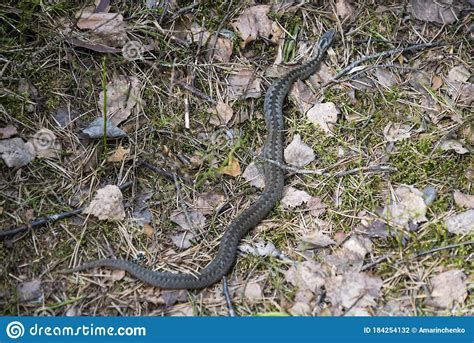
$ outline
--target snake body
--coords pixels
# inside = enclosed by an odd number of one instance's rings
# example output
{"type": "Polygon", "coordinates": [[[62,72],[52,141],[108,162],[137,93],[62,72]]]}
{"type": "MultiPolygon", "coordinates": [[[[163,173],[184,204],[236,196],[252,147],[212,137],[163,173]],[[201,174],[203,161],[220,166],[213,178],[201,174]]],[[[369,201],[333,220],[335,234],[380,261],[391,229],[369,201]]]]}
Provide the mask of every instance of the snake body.
{"type": "Polygon", "coordinates": [[[140,266],[133,262],[121,259],[102,259],[91,261],[70,270],[71,273],[97,267],[107,267],[124,270],[143,282],[153,286],[168,289],[199,289],[207,287],[220,280],[231,268],[235,259],[239,242],[243,236],[265,218],[282,196],[284,184],[284,174],[281,168],[283,161],[283,136],[284,128],[283,103],[293,83],[297,80],[304,80],[316,71],[328,47],[332,44],[335,31],[331,29],[324,33],[318,44],[316,55],[306,63],[292,70],[272,84],[267,91],[264,102],[264,115],[268,133],[263,152],[265,160],[264,167],[265,188],[258,200],[236,217],[229,226],[222,237],[217,255],[212,261],[196,275],[183,273],[157,272],[140,266]],[[268,160],[276,162],[271,164],[268,160]]]}

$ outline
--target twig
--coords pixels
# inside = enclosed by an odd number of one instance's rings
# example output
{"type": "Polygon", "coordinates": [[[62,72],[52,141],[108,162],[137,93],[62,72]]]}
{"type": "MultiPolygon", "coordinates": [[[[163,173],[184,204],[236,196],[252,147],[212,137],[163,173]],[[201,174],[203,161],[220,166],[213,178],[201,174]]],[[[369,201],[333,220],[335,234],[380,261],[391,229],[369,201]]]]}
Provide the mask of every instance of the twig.
{"type": "Polygon", "coordinates": [[[217,105],[217,101],[213,99],[199,90],[193,86],[183,81],[179,80],[178,80],[174,82],[176,84],[191,92],[193,94],[201,98],[209,103],[213,105],[217,105]]]}
{"type": "Polygon", "coordinates": [[[397,48],[388,50],[378,53],[371,55],[365,56],[344,68],[322,86],[325,86],[333,82],[348,73],[354,68],[359,65],[369,60],[375,59],[389,55],[406,52],[417,50],[420,50],[435,46],[438,46],[442,44],[442,42],[439,41],[430,43],[422,44],[418,44],[403,48],[397,48]]]}
{"type": "Polygon", "coordinates": [[[140,165],[150,170],[159,174],[172,181],[176,180],[174,179],[177,178],[189,184],[190,180],[182,176],[176,174],[166,169],[153,165],[146,161],[141,161],[140,165]]]}
{"type": "MultiPolygon", "coordinates": [[[[52,223],[62,219],[68,218],[78,214],[82,213],[85,208],[86,207],[82,207],[77,209],[59,213],[36,219],[32,221],[28,224],[17,227],[12,229],[0,231],[0,238],[4,238],[15,235],[20,233],[39,228],[49,223],[52,223]]],[[[119,186],[120,190],[124,190],[130,187],[134,183],[130,181],[119,186]]]]}
{"type": "Polygon", "coordinates": [[[235,310],[234,310],[231,298],[228,287],[228,284],[226,276],[224,276],[223,279],[223,292],[226,302],[227,307],[229,314],[230,317],[235,317],[236,315],[235,310]]]}
{"type": "Polygon", "coordinates": [[[391,166],[385,165],[368,165],[370,166],[356,168],[345,171],[338,172],[333,175],[333,177],[341,177],[357,173],[362,171],[363,172],[396,172],[399,170],[396,168],[391,166]]]}

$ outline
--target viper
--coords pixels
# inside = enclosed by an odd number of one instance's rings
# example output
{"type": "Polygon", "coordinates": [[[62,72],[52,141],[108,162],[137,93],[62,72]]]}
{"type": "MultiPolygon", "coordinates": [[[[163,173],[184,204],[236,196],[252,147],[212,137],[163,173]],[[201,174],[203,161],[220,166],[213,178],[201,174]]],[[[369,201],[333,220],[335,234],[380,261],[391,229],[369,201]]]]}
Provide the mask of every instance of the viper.
{"type": "Polygon", "coordinates": [[[124,270],[143,282],[153,286],[168,289],[200,289],[209,286],[218,281],[229,272],[235,260],[239,242],[245,234],[265,218],[282,196],[284,184],[284,173],[281,166],[285,164],[283,160],[284,126],[283,105],[286,97],[295,81],[305,79],[315,72],[320,64],[326,51],[332,44],[335,33],[333,28],[324,33],[317,44],[315,56],[305,63],[291,70],[287,74],[273,82],[267,91],[264,102],[264,116],[268,133],[263,150],[263,164],[265,187],[261,195],[253,204],[234,219],[222,236],[216,257],[196,275],[183,273],[159,272],[145,268],[133,262],[122,259],[100,259],[91,261],[69,270],[69,272],[76,272],[97,267],[107,267],[124,270]]]}

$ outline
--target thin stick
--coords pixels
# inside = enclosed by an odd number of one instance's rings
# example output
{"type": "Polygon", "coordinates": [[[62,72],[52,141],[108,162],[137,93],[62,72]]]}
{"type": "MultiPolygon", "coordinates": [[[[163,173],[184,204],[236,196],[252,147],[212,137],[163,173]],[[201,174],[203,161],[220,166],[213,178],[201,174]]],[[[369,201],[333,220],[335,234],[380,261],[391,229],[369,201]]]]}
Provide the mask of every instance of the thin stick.
{"type": "Polygon", "coordinates": [[[228,287],[228,284],[226,276],[224,276],[223,279],[223,292],[226,302],[227,307],[229,314],[230,317],[235,317],[236,315],[235,310],[234,310],[230,294],[228,287]]]}
{"type": "Polygon", "coordinates": [[[209,103],[213,105],[217,105],[217,101],[213,99],[199,90],[193,86],[183,81],[179,80],[178,80],[174,82],[176,84],[191,92],[193,94],[201,98],[209,103]]]}

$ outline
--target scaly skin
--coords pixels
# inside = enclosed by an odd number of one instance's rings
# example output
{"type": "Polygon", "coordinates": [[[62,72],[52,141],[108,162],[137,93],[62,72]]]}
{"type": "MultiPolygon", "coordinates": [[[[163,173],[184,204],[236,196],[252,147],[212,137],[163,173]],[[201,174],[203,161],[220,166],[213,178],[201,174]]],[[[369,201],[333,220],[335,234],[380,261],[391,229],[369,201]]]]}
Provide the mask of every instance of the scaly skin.
{"type": "Polygon", "coordinates": [[[268,90],[264,102],[264,108],[265,118],[268,135],[264,149],[264,158],[277,162],[276,164],[265,162],[264,168],[265,182],[265,188],[259,199],[247,209],[240,214],[229,226],[221,240],[218,252],[214,260],[196,275],[166,272],[158,272],[147,269],[127,260],[119,259],[102,259],[88,262],[69,271],[74,272],[97,267],[107,267],[124,270],[128,272],[143,282],[153,286],[168,289],[199,289],[207,287],[220,280],[231,268],[235,259],[239,242],[246,233],[264,219],[281,198],[284,185],[284,175],[282,170],[277,164],[283,165],[283,145],[284,119],[282,110],[284,101],[293,83],[297,80],[305,79],[315,72],[328,48],[332,43],[335,31],[331,29],[324,34],[318,44],[318,50],[316,56],[306,63],[292,70],[287,74],[273,83],[268,90]]]}

